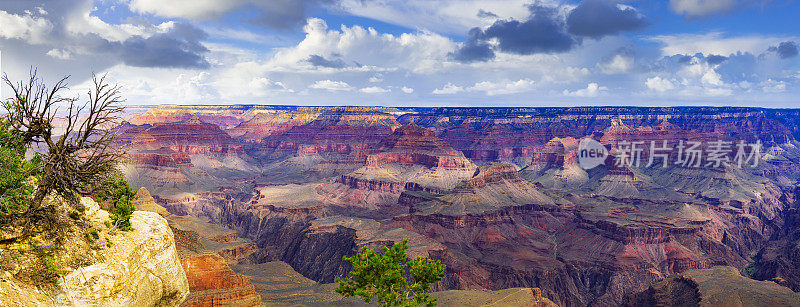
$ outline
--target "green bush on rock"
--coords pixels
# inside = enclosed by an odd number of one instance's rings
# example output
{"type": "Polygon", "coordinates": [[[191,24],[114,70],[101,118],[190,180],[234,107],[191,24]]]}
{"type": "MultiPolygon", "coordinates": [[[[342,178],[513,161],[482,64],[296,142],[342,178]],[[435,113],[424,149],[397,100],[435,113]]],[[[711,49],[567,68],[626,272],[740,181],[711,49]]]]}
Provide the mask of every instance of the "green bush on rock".
{"type": "Polygon", "coordinates": [[[378,253],[366,247],[359,253],[351,257],[342,257],[354,267],[347,278],[336,278],[339,285],[336,292],[344,296],[361,296],[367,304],[374,299],[381,306],[437,306],[437,299],[432,299],[427,291],[437,282],[445,277],[445,265],[436,260],[432,260],[419,257],[413,260],[408,259],[406,252],[408,248],[408,238],[396,243],[390,248],[384,247],[382,253],[378,253]],[[410,275],[414,283],[409,283],[405,275],[410,275]]]}

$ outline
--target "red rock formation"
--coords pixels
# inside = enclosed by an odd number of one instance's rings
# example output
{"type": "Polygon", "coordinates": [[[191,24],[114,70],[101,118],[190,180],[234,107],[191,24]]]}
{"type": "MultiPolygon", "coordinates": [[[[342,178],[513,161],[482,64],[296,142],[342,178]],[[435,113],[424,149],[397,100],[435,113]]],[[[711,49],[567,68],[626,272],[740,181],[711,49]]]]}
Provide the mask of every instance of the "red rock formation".
{"type": "Polygon", "coordinates": [[[177,167],[183,165],[190,165],[191,163],[189,156],[184,153],[168,151],[147,151],[143,152],[137,152],[129,155],[130,161],[134,163],[153,166],[156,167],[177,167]]]}
{"type": "Polygon", "coordinates": [[[211,254],[182,259],[181,263],[189,281],[190,294],[181,306],[219,306],[223,305],[234,306],[261,306],[261,299],[248,279],[241,275],[236,273],[227,265],[222,257],[211,254]]]}
{"type": "Polygon", "coordinates": [[[581,138],[595,131],[601,131],[611,126],[615,120],[622,120],[630,127],[654,127],[655,132],[668,134],[678,128],[683,131],[693,131],[736,139],[752,141],[759,139],[766,143],[784,144],[793,139],[791,128],[800,136],[800,129],[789,119],[791,115],[778,112],[753,111],[748,109],[724,108],[645,108],[605,107],[601,108],[434,108],[415,113],[403,115],[399,120],[403,122],[413,121],[439,132],[440,137],[465,154],[469,158],[476,161],[501,161],[527,156],[526,147],[545,145],[550,139],[568,137],[581,138]]]}
{"type": "Polygon", "coordinates": [[[309,146],[321,145],[327,148],[336,148],[341,150],[333,150],[342,153],[348,153],[353,149],[361,149],[370,147],[392,132],[393,128],[399,126],[393,116],[380,112],[379,109],[362,107],[324,107],[322,108],[297,108],[290,116],[307,119],[313,116],[314,120],[304,125],[294,126],[284,132],[267,137],[263,141],[266,147],[287,151],[297,151],[302,145],[309,146]]]}
{"type": "MultiPolygon", "coordinates": [[[[228,182],[208,184],[193,177],[193,192],[169,205],[183,214],[201,215],[229,226],[259,244],[259,251],[247,257],[259,261],[284,260],[314,280],[330,281],[347,270],[340,259],[361,245],[359,229],[339,223],[318,225],[315,221],[339,215],[366,217],[382,221],[378,232],[416,232],[445,246],[428,254],[448,265],[448,277],[441,287],[452,289],[498,289],[512,287],[536,287],[562,305],[618,305],[626,294],[645,290],[650,284],[672,274],[723,264],[740,268],[758,259],[760,278],[796,285],[797,233],[788,229],[797,220],[788,219],[792,197],[787,191],[795,185],[800,159],[794,145],[781,145],[800,133],[798,114],[783,110],[682,108],[466,109],[420,109],[401,118],[404,123],[412,120],[430,130],[411,125],[398,128],[390,115],[379,111],[350,108],[305,109],[318,115],[313,122],[289,127],[274,126],[262,144],[247,144],[239,151],[261,164],[254,174],[212,170],[228,182]],[[680,140],[759,139],[770,148],[761,167],[751,169],[729,168],[714,170],[681,167],[655,168],[602,166],[586,171],[576,165],[577,140],[591,134],[613,149],[621,141],[668,141],[669,146],[680,140]],[[484,161],[507,160],[522,168],[522,180],[513,165],[486,165],[476,170],[466,157],[484,161]],[[248,196],[254,185],[272,192],[248,196]],[[204,199],[203,189],[223,194],[204,199]]],[[[155,137],[142,127],[126,127],[130,140],[155,152],[168,137],[155,137]]],[[[218,144],[213,133],[202,132],[185,143],[218,144]]],[[[172,162],[142,156],[141,161],[163,172],[172,162]]],[[[253,245],[228,248],[229,257],[241,259],[253,245]]],[[[176,147],[172,152],[182,151],[200,164],[193,151],[176,147]]],[[[368,246],[378,246],[389,241],[375,240],[368,246]]],[[[202,156],[217,154],[209,149],[202,156]]],[[[227,139],[236,145],[242,139],[227,139]]],[[[183,165],[181,172],[192,175],[183,165]]]]}
{"type": "Polygon", "coordinates": [[[225,131],[233,137],[252,142],[260,142],[263,138],[273,134],[286,131],[296,126],[307,124],[316,118],[319,114],[315,113],[305,112],[301,110],[297,110],[292,112],[283,112],[275,114],[260,113],[248,121],[242,123],[232,129],[225,131]]]}
{"type": "Polygon", "coordinates": [[[451,148],[447,143],[436,137],[434,132],[420,127],[412,123],[396,129],[391,135],[380,142],[374,152],[367,157],[365,166],[349,174],[340,176],[337,182],[353,189],[395,194],[407,189],[422,190],[438,193],[452,189],[461,180],[468,178],[472,175],[475,166],[459,152],[451,148]]]}
{"type": "Polygon", "coordinates": [[[147,133],[153,137],[159,144],[172,150],[178,152],[193,154],[212,153],[220,153],[237,151],[241,149],[241,145],[233,142],[230,136],[215,125],[203,122],[196,116],[187,120],[175,123],[159,124],[147,129],[147,133]]]}
{"type": "Polygon", "coordinates": [[[148,110],[145,114],[140,115],[130,121],[135,125],[153,125],[167,123],[172,123],[184,121],[189,119],[193,116],[190,113],[184,110],[165,110],[158,108],[153,108],[148,110]]]}

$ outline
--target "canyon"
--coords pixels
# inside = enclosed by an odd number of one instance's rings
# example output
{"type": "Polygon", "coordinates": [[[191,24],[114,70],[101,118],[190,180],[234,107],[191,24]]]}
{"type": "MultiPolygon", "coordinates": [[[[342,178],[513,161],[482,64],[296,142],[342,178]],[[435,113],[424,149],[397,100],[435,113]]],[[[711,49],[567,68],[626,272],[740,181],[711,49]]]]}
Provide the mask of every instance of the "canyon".
{"type": "Polygon", "coordinates": [[[338,301],[329,284],[351,270],[341,257],[352,255],[363,247],[379,248],[409,237],[409,255],[436,259],[447,265],[446,278],[434,286],[443,303],[454,299],[452,291],[491,296],[503,291],[545,298],[561,306],[616,306],[650,300],[666,290],[694,283],[689,292],[712,293],[729,279],[738,283],[762,281],[770,286],[752,288],[783,301],[800,289],[800,249],[800,194],[800,111],[791,109],[685,107],[663,108],[607,107],[557,108],[432,108],[233,106],[169,106],[152,107],[117,128],[119,146],[130,153],[124,169],[132,188],[143,188],[137,209],[156,212],[170,223],[189,282],[188,306],[213,302],[304,304],[338,301]],[[711,153],[710,144],[719,140],[732,144],[725,163],[712,167],[660,162],[684,158],[675,148],[651,164],[655,144],[676,148],[685,142],[702,142],[701,153],[711,153]],[[614,154],[624,151],[626,142],[642,142],[641,163],[617,164],[612,155],[596,168],[580,167],[579,140],[592,137],[614,154]],[[737,141],[761,145],[757,165],[740,166],[733,162],[737,141]],[[288,302],[276,272],[284,272],[303,299],[288,302]]]}

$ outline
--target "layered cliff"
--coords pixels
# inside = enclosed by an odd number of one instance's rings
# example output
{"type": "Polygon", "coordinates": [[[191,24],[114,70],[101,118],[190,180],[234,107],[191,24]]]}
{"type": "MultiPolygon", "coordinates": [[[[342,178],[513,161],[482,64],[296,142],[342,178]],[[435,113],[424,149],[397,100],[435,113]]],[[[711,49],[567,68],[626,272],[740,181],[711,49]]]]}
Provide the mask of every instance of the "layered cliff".
{"type": "Polygon", "coordinates": [[[294,127],[306,124],[314,120],[320,114],[311,112],[307,112],[302,109],[291,112],[281,112],[272,114],[268,113],[261,113],[257,114],[251,119],[238,125],[234,128],[225,131],[231,136],[250,142],[259,142],[264,138],[270,135],[286,131],[294,127]]]}
{"type": "Polygon", "coordinates": [[[386,136],[391,134],[396,127],[400,126],[392,115],[384,112],[385,108],[369,107],[299,107],[289,116],[313,116],[314,120],[302,125],[294,126],[287,130],[265,136],[259,145],[248,147],[247,153],[265,163],[263,179],[272,184],[316,182],[321,179],[348,173],[364,165],[367,153],[386,136]]]}
{"type": "MultiPolygon", "coordinates": [[[[253,120],[252,132],[266,135],[259,144],[242,135],[229,141],[241,145],[240,160],[223,160],[212,153],[188,154],[190,166],[176,154],[141,159],[139,183],[150,184],[146,172],[177,170],[187,183],[167,183],[155,191],[168,209],[187,218],[193,215],[229,226],[254,244],[255,252],[231,248],[229,255],[249,254],[232,262],[286,261],[301,274],[318,281],[329,281],[348,272],[340,257],[353,253],[360,246],[381,246],[395,241],[395,237],[369,234],[401,233],[418,238],[429,256],[448,264],[448,275],[440,289],[471,289],[540,288],[545,297],[565,306],[620,305],[627,294],[642,292],[654,283],[675,274],[722,265],[743,268],[756,261],[748,270],[752,276],[790,286],[796,283],[796,239],[794,214],[800,155],[795,137],[799,115],[788,111],[735,108],[412,108],[398,120],[408,125],[400,127],[388,110],[377,108],[322,107],[294,110],[315,115],[306,123],[273,123],[265,115],[253,120]],[[673,163],[648,165],[649,141],[664,142],[670,147],[688,141],[761,141],[764,146],[758,167],[690,167],[674,164],[677,149],[669,153],[673,163]],[[586,171],[578,164],[578,141],[590,135],[616,154],[622,141],[645,141],[640,165],[615,165],[613,157],[598,167],[586,171]]],[[[139,137],[130,137],[152,153],[160,151],[156,137],[144,135],[148,126],[125,127],[139,137]]]]}
{"type": "Polygon", "coordinates": [[[244,306],[261,306],[261,298],[254,290],[252,283],[245,277],[232,271],[228,264],[249,263],[248,257],[257,250],[254,243],[241,241],[235,232],[224,227],[206,222],[193,216],[178,216],[171,213],[157,202],[150,194],[148,190],[141,188],[137,193],[137,198],[134,202],[137,209],[156,213],[164,217],[175,234],[175,240],[179,259],[187,278],[189,293],[181,306],[198,306],[221,305],[244,306]]]}
{"type": "MultiPolygon", "coordinates": [[[[451,190],[462,181],[472,176],[476,166],[448,144],[435,136],[434,132],[411,123],[396,129],[393,133],[382,140],[373,152],[366,159],[366,165],[337,179],[337,183],[352,190],[347,193],[356,193],[357,191],[383,193],[398,195],[405,190],[422,190],[434,193],[440,193],[451,190]]],[[[334,184],[329,188],[337,188],[334,184]]]]}
{"type": "Polygon", "coordinates": [[[578,107],[574,108],[425,108],[416,113],[406,114],[398,118],[403,124],[412,121],[426,127],[430,127],[439,132],[441,137],[457,149],[463,151],[468,158],[478,161],[508,161],[528,155],[530,147],[544,145],[551,139],[568,137],[579,138],[610,127],[613,121],[621,119],[630,126],[642,126],[657,127],[665,121],[682,130],[726,136],[737,139],[752,140],[759,139],[768,144],[783,144],[795,139],[793,135],[797,124],[789,124],[789,114],[783,110],[768,110],[745,108],[715,108],[693,107],[656,108],[613,107],[578,107]]]}

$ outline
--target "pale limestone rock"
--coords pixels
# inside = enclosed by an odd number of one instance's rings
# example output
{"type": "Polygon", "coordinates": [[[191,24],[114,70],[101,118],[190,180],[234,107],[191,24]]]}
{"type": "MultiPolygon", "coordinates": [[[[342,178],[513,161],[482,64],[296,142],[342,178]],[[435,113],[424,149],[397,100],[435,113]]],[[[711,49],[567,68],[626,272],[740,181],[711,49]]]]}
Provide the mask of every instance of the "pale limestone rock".
{"type": "Polygon", "coordinates": [[[164,218],[153,212],[135,211],[131,219],[132,230],[110,237],[112,245],[105,252],[106,261],[77,269],[65,276],[60,285],[65,292],[62,299],[66,299],[68,304],[96,306],[132,306],[177,305],[185,299],[189,292],[187,279],[178,259],[172,232],[164,218]]]}
{"type": "MultiPolygon", "coordinates": [[[[132,231],[116,231],[116,234],[107,236],[112,245],[100,251],[104,260],[88,266],[77,268],[59,280],[57,288],[53,291],[43,291],[34,286],[17,282],[12,276],[0,277],[0,305],[29,306],[178,306],[188,296],[189,290],[187,278],[178,257],[172,231],[164,218],[154,212],[135,211],[131,217],[132,231]]],[[[109,214],[88,197],[80,199],[86,208],[86,219],[96,227],[100,227],[108,220],[109,214]]]]}

